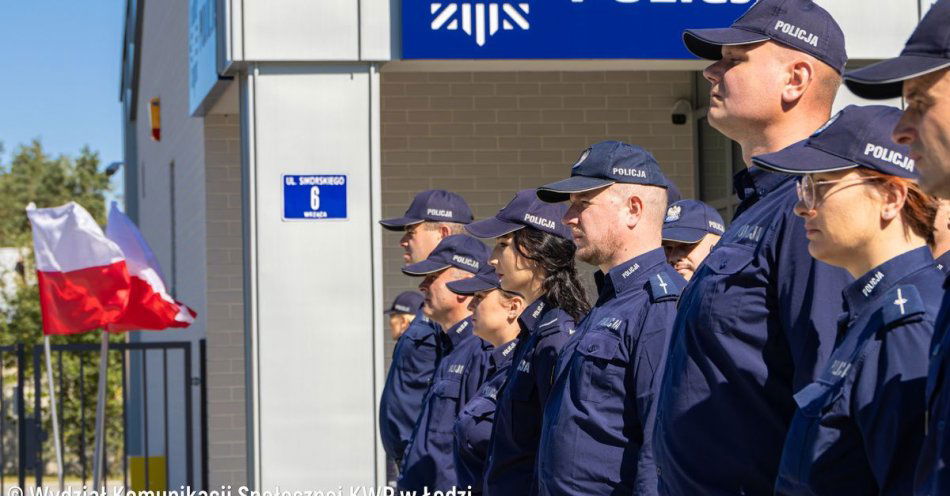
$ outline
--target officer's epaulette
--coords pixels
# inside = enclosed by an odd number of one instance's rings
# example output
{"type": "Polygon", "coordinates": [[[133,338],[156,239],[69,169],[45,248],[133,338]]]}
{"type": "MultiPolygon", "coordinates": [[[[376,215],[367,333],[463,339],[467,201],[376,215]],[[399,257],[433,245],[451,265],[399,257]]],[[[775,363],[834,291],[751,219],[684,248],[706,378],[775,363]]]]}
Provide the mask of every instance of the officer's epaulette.
{"type": "Polygon", "coordinates": [[[925,309],[924,304],[916,287],[912,285],[903,285],[895,288],[888,292],[883,301],[881,308],[882,323],[885,329],[891,328],[907,319],[918,318],[925,313],[925,309]]]}
{"type": "Polygon", "coordinates": [[[655,302],[678,299],[681,289],[676,281],[669,275],[659,272],[650,277],[647,286],[651,298],[651,302],[655,302]]]}

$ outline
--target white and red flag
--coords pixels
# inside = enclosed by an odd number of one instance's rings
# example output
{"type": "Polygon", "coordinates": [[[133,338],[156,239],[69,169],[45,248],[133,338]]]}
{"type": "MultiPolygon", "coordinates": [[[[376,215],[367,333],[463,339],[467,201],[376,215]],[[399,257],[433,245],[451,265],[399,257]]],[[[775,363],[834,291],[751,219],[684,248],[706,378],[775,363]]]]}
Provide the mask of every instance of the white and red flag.
{"type": "Polygon", "coordinates": [[[128,218],[113,208],[110,218],[110,237],[106,236],[90,214],[78,204],[71,202],[63,206],[48,208],[27,207],[27,214],[32,226],[44,334],[74,334],[96,329],[115,331],[138,329],[160,330],[170,327],[188,327],[196,314],[167,295],[152,254],[138,231],[128,218]]]}
{"type": "Polygon", "coordinates": [[[187,327],[192,323],[197,314],[185,305],[175,300],[167,293],[158,261],[135,224],[113,202],[109,213],[105,236],[117,245],[124,255],[131,282],[128,306],[120,318],[107,326],[107,330],[112,331],[136,330],[141,329],[156,330],[187,327]]]}

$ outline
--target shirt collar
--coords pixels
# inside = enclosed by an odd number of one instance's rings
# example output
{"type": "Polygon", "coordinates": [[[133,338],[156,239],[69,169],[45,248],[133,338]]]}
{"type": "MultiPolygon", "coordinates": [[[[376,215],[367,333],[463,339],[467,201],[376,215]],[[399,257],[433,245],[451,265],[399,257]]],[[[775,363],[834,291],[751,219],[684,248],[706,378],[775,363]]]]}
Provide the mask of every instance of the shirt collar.
{"type": "Polygon", "coordinates": [[[511,362],[513,358],[515,349],[519,340],[516,338],[513,340],[494,348],[491,353],[490,358],[495,368],[500,368],[511,362]]]}
{"type": "Polygon", "coordinates": [[[768,171],[759,167],[755,166],[738,171],[733,178],[733,188],[738,197],[741,202],[751,201],[755,202],[786,182],[796,180],[796,176],[768,171]]]}
{"type": "Polygon", "coordinates": [[[659,264],[666,263],[666,257],[663,248],[656,248],[633,258],[609,270],[606,275],[598,271],[599,276],[595,274],[595,279],[602,281],[598,284],[599,302],[625,292],[633,288],[641,286],[644,278],[649,277],[651,268],[659,264]]]}
{"type": "Polygon", "coordinates": [[[471,315],[448,328],[445,332],[449,339],[453,347],[457,346],[459,342],[460,342],[467,337],[472,335],[473,326],[471,320],[471,315]]]}
{"type": "Polygon", "coordinates": [[[925,246],[904,253],[895,257],[872,269],[857,279],[843,290],[843,294],[848,311],[851,316],[863,313],[867,306],[876,300],[879,295],[884,294],[897,285],[908,275],[924,268],[933,266],[934,262],[929,248],[925,246]]]}
{"type": "Polygon", "coordinates": [[[550,303],[543,297],[538,299],[526,307],[526,308],[518,318],[519,324],[523,332],[524,331],[530,333],[536,329],[538,321],[551,307],[550,303]]]}
{"type": "Polygon", "coordinates": [[[950,251],[948,251],[936,258],[935,261],[940,267],[939,268],[946,273],[946,272],[950,271],[950,251]]]}

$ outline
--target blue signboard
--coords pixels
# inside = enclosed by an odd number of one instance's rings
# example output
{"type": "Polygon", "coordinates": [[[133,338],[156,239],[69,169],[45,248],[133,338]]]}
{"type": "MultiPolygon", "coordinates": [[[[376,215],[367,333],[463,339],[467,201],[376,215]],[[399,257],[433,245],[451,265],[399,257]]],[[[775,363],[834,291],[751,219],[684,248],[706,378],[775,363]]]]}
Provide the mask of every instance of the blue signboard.
{"type": "Polygon", "coordinates": [[[283,219],[347,219],[347,175],[283,175],[284,206],[283,219]]]}
{"type": "Polygon", "coordinates": [[[216,0],[189,0],[189,113],[193,116],[218,81],[217,62],[217,31],[216,0]]]}
{"type": "Polygon", "coordinates": [[[682,31],[686,28],[725,27],[741,15],[753,4],[752,0],[480,0],[454,1],[429,0],[402,0],[403,59],[696,59],[682,46],[682,31]]]}

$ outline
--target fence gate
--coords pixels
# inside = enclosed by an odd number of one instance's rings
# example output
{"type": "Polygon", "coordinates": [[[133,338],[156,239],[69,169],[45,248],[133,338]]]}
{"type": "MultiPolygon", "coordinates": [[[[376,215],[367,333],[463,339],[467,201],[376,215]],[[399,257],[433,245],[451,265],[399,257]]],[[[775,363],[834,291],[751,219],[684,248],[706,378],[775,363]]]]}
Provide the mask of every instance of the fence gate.
{"type": "MultiPolygon", "coordinates": [[[[207,487],[207,429],[205,373],[205,341],[201,340],[194,358],[192,342],[109,343],[104,439],[104,483],[106,487],[119,485],[136,490],[173,490],[185,485],[197,490],[207,487]]],[[[52,433],[50,392],[43,346],[18,344],[0,347],[0,494],[5,494],[9,484],[57,487],[56,458],[52,433]]],[[[100,346],[94,343],[52,345],[52,372],[67,487],[78,489],[91,484],[99,352],[100,346]]]]}

